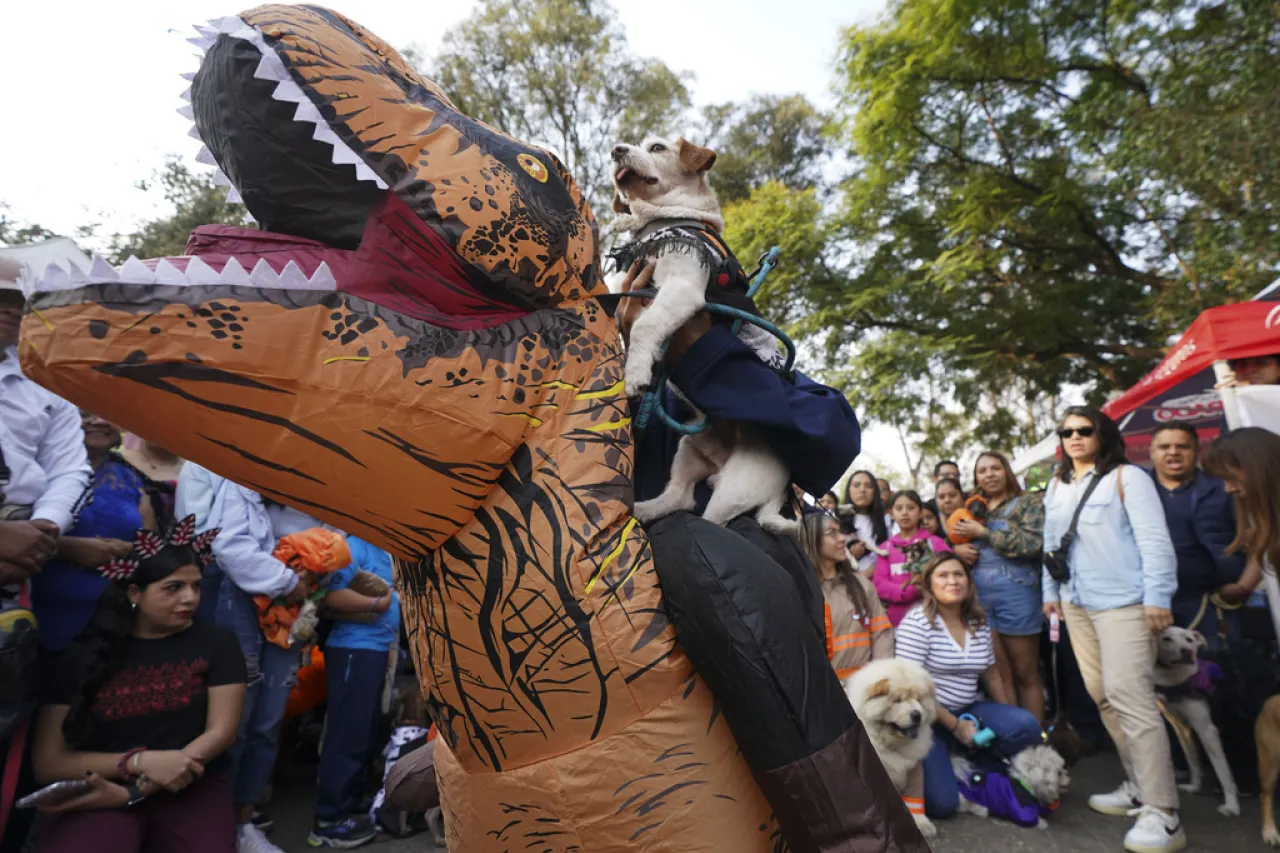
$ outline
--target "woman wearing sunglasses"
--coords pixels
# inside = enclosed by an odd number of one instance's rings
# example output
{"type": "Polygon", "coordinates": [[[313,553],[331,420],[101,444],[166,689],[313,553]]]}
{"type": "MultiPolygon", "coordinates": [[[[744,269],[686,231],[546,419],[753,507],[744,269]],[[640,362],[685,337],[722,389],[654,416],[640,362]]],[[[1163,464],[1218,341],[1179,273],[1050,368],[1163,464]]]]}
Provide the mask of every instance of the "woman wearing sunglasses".
{"type": "Polygon", "coordinates": [[[1090,796],[1089,806],[1097,812],[1121,816],[1136,813],[1137,821],[1125,836],[1124,849],[1138,853],[1178,850],[1187,844],[1178,815],[1179,802],[1167,735],[1157,703],[1154,681],[1157,635],[1172,623],[1171,602],[1176,586],[1176,560],[1159,497],[1151,477],[1126,461],[1124,441],[1115,422],[1095,408],[1070,407],[1060,425],[1061,458],[1058,469],[1045,494],[1043,597],[1046,616],[1065,618],[1083,679],[1121,756],[1127,779],[1115,792],[1090,796]]]}

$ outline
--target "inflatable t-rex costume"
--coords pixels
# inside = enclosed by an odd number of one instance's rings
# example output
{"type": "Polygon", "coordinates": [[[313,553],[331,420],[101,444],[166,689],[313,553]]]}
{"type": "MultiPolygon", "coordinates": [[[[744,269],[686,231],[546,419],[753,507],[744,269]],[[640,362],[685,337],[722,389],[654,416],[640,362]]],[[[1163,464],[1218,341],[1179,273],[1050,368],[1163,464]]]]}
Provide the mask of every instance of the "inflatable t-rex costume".
{"type": "Polygon", "coordinates": [[[775,611],[770,662],[749,661],[732,630],[697,615],[700,578],[718,579],[703,563],[711,542],[732,566],[777,566],[734,534],[687,516],[672,522],[668,548],[686,580],[680,607],[662,601],[650,542],[630,514],[633,455],[617,330],[601,302],[596,225],[578,189],[557,158],[468,118],[385,43],[345,18],[318,7],[265,6],[201,29],[202,62],[186,97],[206,163],[217,164],[264,229],[198,228],[183,257],[67,271],[51,268],[37,285],[24,320],[21,359],[28,374],[65,397],[275,500],[301,509],[395,553],[409,637],[429,707],[444,740],[436,755],[451,849],[479,851],[733,850],[926,850],[827,671],[784,672],[788,655],[804,619],[769,573],[748,584],[757,608],[775,611]],[[676,642],[675,613],[695,613],[689,631],[705,681],[676,642]]]}

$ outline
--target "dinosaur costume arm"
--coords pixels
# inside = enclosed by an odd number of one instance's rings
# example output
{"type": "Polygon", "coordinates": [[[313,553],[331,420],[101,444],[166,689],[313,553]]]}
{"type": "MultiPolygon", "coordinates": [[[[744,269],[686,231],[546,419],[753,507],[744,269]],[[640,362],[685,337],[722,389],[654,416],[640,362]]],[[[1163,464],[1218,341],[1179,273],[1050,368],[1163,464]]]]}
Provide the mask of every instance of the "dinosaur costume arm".
{"type": "Polygon", "coordinates": [[[860,428],[856,417],[843,395],[796,372],[794,383],[775,373],[724,326],[712,326],[671,370],[672,381],[701,411],[714,418],[754,425],[774,452],[788,465],[794,482],[811,494],[822,494],[840,477],[860,451],[860,428]]]}

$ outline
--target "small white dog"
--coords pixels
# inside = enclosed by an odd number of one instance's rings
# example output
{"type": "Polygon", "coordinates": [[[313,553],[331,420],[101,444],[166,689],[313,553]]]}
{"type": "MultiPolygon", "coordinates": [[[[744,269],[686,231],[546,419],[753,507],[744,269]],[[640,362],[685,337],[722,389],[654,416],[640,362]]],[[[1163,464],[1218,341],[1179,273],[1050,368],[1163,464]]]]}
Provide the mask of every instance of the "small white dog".
{"type": "Polygon", "coordinates": [[[918,807],[911,809],[916,823],[925,839],[936,838],[937,830],[923,812],[923,761],[932,744],[932,726],[936,719],[936,692],[932,679],[924,668],[913,662],[893,658],[878,660],[866,665],[845,682],[845,692],[896,789],[907,799],[917,800],[918,807]]]}
{"type": "Polygon", "coordinates": [[[1208,700],[1195,683],[1201,667],[1197,652],[1207,644],[1204,637],[1197,631],[1171,626],[1163,631],[1159,639],[1155,679],[1157,690],[1164,696],[1166,709],[1176,722],[1173,726],[1188,762],[1191,778],[1188,784],[1180,786],[1181,790],[1191,793],[1199,792],[1203,774],[1198,747],[1189,732],[1193,732],[1203,746],[1224,793],[1224,803],[1218,807],[1219,814],[1237,817],[1240,813],[1238,790],[1225,755],[1219,732],[1213,721],[1208,700]]]}
{"type": "MultiPolygon", "coordinates": [[[[658,292],[630,330],[624,377],[627,396],[637,395],[650,387],[666,341],[711,300],[753,308],[745,295],[746,277],[719,235],[724,227],[718,204],[705,176],[716,160],[715,152],[687,141],[649,137],[640,145],[618,144],[613,149],[615,195],[613,209],[623,215],[616,224],[622,230],[631,232],[632,240],[618,254],[624,267],[641,258],[655,265],[652,283],[658,292]]],[[[643,523],[694,508],[695,484],[709,479],[714,491],[703,517],[720,525],[752,510],[762,527],[776,533],[793,534],[797,524],[780,514],[789,494],[790,471],[752,428],[736,424],[713,422],[710,429],[681,439],[666,489],[659,497],[636,504],[636,515],[643,523]]],[[[776,340],[768,333],[747,323],[739,336],[770,366],[781,364],[776,340]]]]}
{"type": "Polygon", "coordinates": [[[952,767],[957,780],[975,791],[975,795],[980,799],[985,795],[991,807],[969,799],[962,790],[959,811],[977,816],[1006,819],[1022,826],[1033,826],[1042,830],[1049,828],[1044,816],[1055,808],[1069,787],[1070,779],[1064,758],[1051,746],[1040,745],[1027,748],[1015,755],[1001,775],[1007,779],[1004,792],[998,793],[988,786],[997,780],[978,781],[975,777],[973,765],[964,757],[959,755],[952,756],[952,767]],[[1010,788],[1014,796],[1009,798],[1010,788]]]}

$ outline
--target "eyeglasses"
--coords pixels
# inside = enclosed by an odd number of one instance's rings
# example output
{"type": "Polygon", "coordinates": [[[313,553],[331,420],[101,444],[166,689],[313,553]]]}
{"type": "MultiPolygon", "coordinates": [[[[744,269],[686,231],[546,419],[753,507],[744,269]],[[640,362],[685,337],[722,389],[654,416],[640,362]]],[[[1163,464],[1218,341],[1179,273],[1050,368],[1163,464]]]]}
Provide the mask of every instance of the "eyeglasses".
{"type": "Polygon", "coordinates": [[[831,527],[824,531],[823,536],[834,539],[838,538],[842,539],[846,537],[844,533],[839,527],[831,527]]]}
{"type": "Polygon", "coordinates": [[[1068,439],[1078,435],[1079,437],[1086,438],[1092,437],[1096,431],[1095,427],[1091,426],[1074,428],[1062,428],[1057,430],[1057,434],[1060,439],[1068,439]]]}

